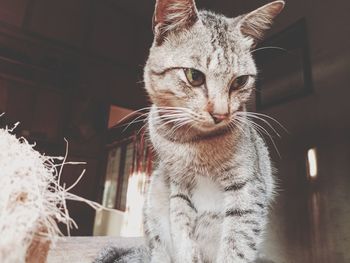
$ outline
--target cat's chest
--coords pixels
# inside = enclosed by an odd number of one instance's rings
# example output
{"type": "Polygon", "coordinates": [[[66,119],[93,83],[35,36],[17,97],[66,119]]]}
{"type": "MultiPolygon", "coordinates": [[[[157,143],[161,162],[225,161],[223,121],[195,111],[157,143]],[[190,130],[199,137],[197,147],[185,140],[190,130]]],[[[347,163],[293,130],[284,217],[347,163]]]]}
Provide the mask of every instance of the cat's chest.
{"type": "Polygon", "coordinates": [[[196,185],[192,191],[192,200],[193,204],[199,213],[204,212],[215,212],[219,213],[222,212],[224,198],[224,194],[218,183],[206,177],[198,177],[196,180],[196,185]]]}

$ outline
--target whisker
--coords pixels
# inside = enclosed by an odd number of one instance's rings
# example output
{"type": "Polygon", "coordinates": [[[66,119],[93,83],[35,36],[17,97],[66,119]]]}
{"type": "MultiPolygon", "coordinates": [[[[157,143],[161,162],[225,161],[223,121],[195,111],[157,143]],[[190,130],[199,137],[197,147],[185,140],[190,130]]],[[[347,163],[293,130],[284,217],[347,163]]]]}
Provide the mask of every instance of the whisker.
{"type": "Polygon", "coordinates": [[[148,123],[147,121],[137,132],[136,135],[139,135],[142,130],[146,128],[145,127],[149,124],[148,123]]]}
{"type": "MultiPolygon", "coordinates": [[[[178,113],[189,114],[192,118],[196,118],[200,119],[201,115],[198,113],[190,109],[181,107],[175,107],[172,109],[176,109],[176,111],[174,112],[178,113]]],[[[188,116],[187,114],[186,116],[188,116]]]]}
{"type": "Polygon", "coordinates": [[[260,136],[266,145],[267,145],[267,143],[265,139],[260,130],[257,129],[253,126],[245,121],[245,119],[243,119],[237,118],[236,120],[240,123],[242,124],[240,125],[246,125],[251,128],[255,130],[260,136]]]}
{"type": "Polygon", "coordinates": [[[259,51],[263,50],[272,49],[282,51],[288,52],[288,50],[287,49],[275,46],[264,46],[266,47],[261,47],[253,50],[249,52],[251,53],[251,54],[256,52],[259,51]]]}
{"type": "Polygon", "coordinates": [[[174,127],[169,131],[171,137],[174,133],[175,134],[176,131],[186,125],[192,122],[192,120],[188,119],[186,121],[180,122],[176,125],[172,126],[174,127]]]}
{"type": "Polygon", "coordinates": [[[127,126],[131,124],[133,124],[141,122],[145,122],[146,120],[146,116],[144,119],[136,120],[134,120],[130,122],[120,125],[116,126],[113,126],[114,129],[119,128],[123,128],[121,127],[127,126]]]}
{"type": "Polygon", "coordinates": [[[268,115],[262,113],[252,112],[246,112],[246,113],[254,115],[259,115],[257,116],[265,117],[273,121],[280,126],[283,130],[289,134],[290,134],[290,133],[287,128],[284,128],[286,127],[282,125],[279,121],[272,117],[268,115]]]}
{"type": "MultiPolygon", "coordinates": [[[[268,136],[274,147],[276,151],[279,156],[280,157],[281,157],[280,153],[275,142],[272,137],[266,129],[257,123],[253,121],[248,118],[243,118],[245,119],[240,119],[244,121],[257,131],[259,130],[268,136]]],[[[239,116],[237,119],[240,118],[239,116]]]]}
{"type": "Polygon", "coordinates": [[[281,136],[276,130],[269,122],[262,118],[258,116],[256,116],[252,114],[246,112],[246,113],[243,112],[240,114],[244,115],[248,118],[254,118],[260,120],[269,126],[278,137],[281,138],[281,136]]]}
{"type": "Polygon", "coordinates": [[[181,118],[179,119],[171,119],[167,121],[164,123],[163,122],[160,126],[156,127],[160,129],[161,128],[162,128],[168,124],[172,123],[173,122],[177,122],[181,121],[188,120],[188,118],[181,118]]]}
{"type": "Polygon", "coordinates": [[[229,127],[232,127],[231,131],[233,131],[235,126],[236,127],[242,132],[243,135],[245,133],[243,127],[242,128],[240,124],[239,126],[239,123],[234,119],[230,122],[229,127]]]}
{"type": "MultiPolygon", "coordinates": [[[[178,107],[158,107],[156,111],[157,112],[176,112],[180,113],[180,108],[178,107]]],[[[147,113],[142,114],[127,124],[126,128],[121,132],[125,132],[132,124],[137,123],[139,119],[149,114],[149,112],[145,112],[147,113]]],[[[151,107],[147,107],[140,109],[129,114],[117,122],[119,123],[121,122],[127,118],[131,115],[144,110],[151,109],[153,108],[151,107]]],[[[126,126],[124,125],[120,126],[117,126],[114,128],[126,126]]],[[[181,110],[184,109],[186,108],[181,108],[181,110]]],[[[145,120],[147,118],[146,116],[145,120]]]]}
{"type": "Polygon", "coordinates": [[[154,117],[152,117],[153,120],[158,121],[163,124],[166,124],[170,121],[170,123],[175,121],[176,122],[177,120],[182,121],[180,120],[185,120],[189,119],[189,116],[185,114],[172,114],[170,115],[166,115],[154,117]],[[162,122],[163,120],[163,123],[162,122]],[[165,120],[165,123],[164,122],[165,120]]]}
{"type": "Polygon", "coordinates": [[[195,123],[195,121],[192,121],[191,126],[190,124],[184,135],[187,136],[188,132],[194,127],[195,123]]]}
{"type": "MultiPolygon", "coordinates": [[[[138,120],[144,116],[146,116],[150,113],[145,113],[141,115],[136,118],[130,122],[129,123],[123,130],[122,132],[124,132],[134,123],[138,121],[136,120],[138,120]]],[[[146,117],[142,120],[144,121],[147,117],[146,117]]]]}
{"type": "Polygon", "coordinates": [[[118,121],[116,125],[120,123],[132,115],[133,115],[139,112],[143,112],[142,111],[151,109],[151,107],[146,107],[139,109],[132,112],[128,114],[118,121]]]}

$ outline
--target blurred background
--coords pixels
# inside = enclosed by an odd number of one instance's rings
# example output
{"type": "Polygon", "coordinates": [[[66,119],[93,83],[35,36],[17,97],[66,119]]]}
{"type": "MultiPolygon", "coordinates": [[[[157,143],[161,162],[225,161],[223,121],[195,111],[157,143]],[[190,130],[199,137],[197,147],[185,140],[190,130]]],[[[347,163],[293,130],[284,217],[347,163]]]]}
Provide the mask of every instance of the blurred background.
{"type": "MultiPolygon", "coordinates": [[[[87,173],[72,192],[98,202],[116,211],[96,213],[82,203],[69,203],[70,213],[79,226],[72,235],[87,236],[94,235],[139,236],[142,232],[142,203],[153,165],[153,159],[142,129],[144,116],[139,113],[128,114],[149,105],[142,83],[142,72],[153,37],[151,28],[154,0],[0,0],[0,112],[6,112],[0,119],[1,127],[20,121],[16,133],[36,143],[36,149],[48,155],[64,155],[66,147],[63,137],[69,140],[69,161],[86,161],[86,166],[66,166],[62,178],[67,185],[72,184],[86,167],[87,173]]],[[[255,54],[261,73],[251,109],[268,115],[279,121],[289,132],[284,131],[275,121],[266,118],[280,134],[281,138],[265,123],[261,123],[273,138],[266,136],[276,166],[279,190],[271,212],[271,218],[263,253],[271,262],[288,263],[333,262],[337,263],[350,262],[350,151],[350,88],[350,51],[349,2],[337,0],[288,0],[285,9],[255,54]]],[[[252,10],[268,2],[260,0],[197,0],[198,7],[213,10],[232,17],[252,10]]]]}

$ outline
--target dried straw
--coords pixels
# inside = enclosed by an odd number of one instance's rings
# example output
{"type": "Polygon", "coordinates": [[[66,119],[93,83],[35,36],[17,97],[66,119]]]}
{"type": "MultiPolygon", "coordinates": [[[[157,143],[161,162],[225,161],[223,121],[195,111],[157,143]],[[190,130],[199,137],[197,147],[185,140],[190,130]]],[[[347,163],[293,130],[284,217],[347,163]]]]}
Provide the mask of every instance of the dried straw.
{"type": "MultiPolygon", "coordinates": [[[[81,201],[86,203],[95,209],[103,209],[98,203],[92,202],[68,192],[71,189],[77,184],[84,174],[85,169],[75,183],[69,187],[62,186],[60,181],[62,172],[63,165],[70,164],[80,164],[82,163],[66,162],[68,150],[68,141],[65,157],[51,157],[45,156],[34,150],[32,145],[24,138],[17,138],[12,133],[17,124],[12,128],[0,129],[0,184],[1,188],[0,193],[0,262],[5,263],[18,263],[31,262],[30,258],[37,258],[41,255],[31,255],[39,252],[46,255],[50,245],[54,245],[58,236],[62,235],[57,224],[60,222],[66,225],[68,232],[73,227],[77,227],[76,223],[70,217],[67,209],[66,200],[72,200],[81,201]],[[41,252],[34,244],[41,244],[45,251],[41,252]]],[[[45,256],[42,262],[46,260],[45,256]]]]}

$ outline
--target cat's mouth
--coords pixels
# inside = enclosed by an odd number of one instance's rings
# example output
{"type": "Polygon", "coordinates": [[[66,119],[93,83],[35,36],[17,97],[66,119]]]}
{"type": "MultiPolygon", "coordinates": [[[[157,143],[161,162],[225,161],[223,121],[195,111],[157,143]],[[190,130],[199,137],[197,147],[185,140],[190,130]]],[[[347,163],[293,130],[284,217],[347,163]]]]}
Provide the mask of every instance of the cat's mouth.
{"type": "Polygon", "coordinates": [[[178,139],[191,140],[195,138],[200,139],[200,138],[215,137],[224,134],[228,132],[233,132],[237,125],[234,125],[235,119],[235,112],[228,115],[224,118],[219,121],[215,120],[211,114],[202,112],[195,115],[185,114],[181,111],[170,111],[164,107],[165,109],[155,110],[152,115],[152,119],[155,126],[160,133],[167,137],[173,137],[178,139]]]}
{"type": "Polygon", "coordinates": [[[229,121],[228,120],[224,120],[226,121],[223,121],[219,123],[213,123],[207,122],[201,123],[196,126],[197,128],[202,129],[206,131],[212,131],[229,125],[229,121]]]}
{"type": "Polygon", "coordinates": [[[197,128],[202,129],[206,131],[214,131],[220,129],[232,127],[236,121],[237,114],[235,113],[239,112],[240,109],[232,113],[219,121],[210,119],[207,120],[199,123],[196,126],[197,128]]]}

